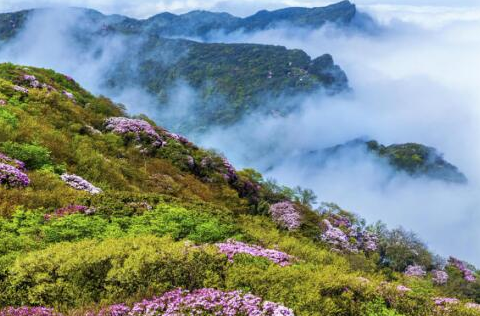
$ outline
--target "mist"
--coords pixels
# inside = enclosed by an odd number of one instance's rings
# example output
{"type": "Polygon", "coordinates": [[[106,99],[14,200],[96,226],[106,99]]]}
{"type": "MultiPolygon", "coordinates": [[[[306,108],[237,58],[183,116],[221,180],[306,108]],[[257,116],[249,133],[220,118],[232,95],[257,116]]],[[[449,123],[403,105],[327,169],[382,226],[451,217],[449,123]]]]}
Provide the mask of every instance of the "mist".
{"type": "Polygon", "coordinates": [[[372,222],[381,219],[391,227],[399,225],[414,231],[436,252],[443,256],[455,255],[480,265],[480,233],[477,227],[480,223],[479,170],[479,111],[480,93],[478,86],[480,64],[477,57],[480,51],[478,11],[459,9],[437,11],[433,16],[429,10],[415,10],[411,7],[372,7],[370,12],[382,25],[383,32],[376,36],[342,31],[330,26],[314,31],[286,28],[233,36],[219,36],[212,41],[245,42],[280,45],[304,50],[314,58],[328,51],[347,73],[354,92],[327,98],[320,93],[303,99],[300,112],[281,118],[250,117],[232,128],[213,131],[198,141],[205,146],[213,146],[225,152],[237,165],[258,167],[265,175],[291,186],[299,185],[313,189],[321,201],[334,202],[372,222]],[[405,174],[394,172],[391,167],[365,151],[352,151],[338,155],[322,166],[317,162],[323,158],[307,153],[350,141],[359,137],[367,137],[387,145],[397,143],[416,142],[435,147],[445,155],[445,159],[457,166],[469,179],[468,185],[457,185],[424,178],[413,178],[405,174]]]}
{"type": "MultiPolygon", "coordinates": [[[[194,137],[194,141],[206,147],[219,149],[238,167],[252,167],[286,185],[312,188],[320,201],[333,202],[364,217],[371,223],[381,219],[391,227],[400,225],[417,233],[436,252],[444,256],[454,255],[480,266],[480,210],[480,170],[477,164],[480,157],[479,132],[480,72],[480,67],[479,10],[461,7],[454,8],[407,6],[394,6],[393,2],[364,0],[362,8],[374,16],[381,25],[382,31],[374,35],[361,32],[347,32],[330,25],[318,30],[304,30],[285,27],[250,34],[216,35],[209,40],[221,42],[241,42],[282,45],[305,50],[313,58],[329,52],[347,74],[353,91],[330,97],[319,91],[298,100],[298,111],[286,116],[269,116],[251,115],[231,128],[212,128],[208,133],[194,137]],[[312,153],[359,137],[367,137],[385,144],[416,142],[435,147],[445,154],[445,159],[457,166],[470,179],[467,185],[452,184],[426,178],[415,178],[394,171],[388,164],[365,151],[357,149],[340,153],[323,164],[319,163],[322,157],[312,153]]],[[[14,41],[0,49],[0,61],[50,68],[73,77],[86,88],[97,94],[104,94],[125,105],[131,114],[145,113],[162,125],[188,117],[198,93],[181,81],[168,93],[174,96],[164,108],[176,109],[159,113],[158,100],[139,87],[133,86],[120,90],[112,90],[104,85],[104,75],[111,70],[111,66],[130,51],[123,36],[109,36],[88,46],[70,38],[72,31],[78,31],[82,15],[62,19],[61,11],[46,11],[35,15],[14,41]]],[[[236,10],[232,3],[218,2],[212,8],[231,7],[232,13],[236,10]]],[[[138,7],[153,15],[161,10],[148,5],[138,7]]],[[[268,106],[274,108],[289,100],[271,99],[268,106]]],[[[123,13],[129,8],[120,4],[117,13],[123,13]]],[[[303,5],[299,1],[285,5],[303,5]]],[[[262,2],[267,8],[273,4],[262,2]]],[[[91,31],[81,28],[79,33],[91,31]]]]}

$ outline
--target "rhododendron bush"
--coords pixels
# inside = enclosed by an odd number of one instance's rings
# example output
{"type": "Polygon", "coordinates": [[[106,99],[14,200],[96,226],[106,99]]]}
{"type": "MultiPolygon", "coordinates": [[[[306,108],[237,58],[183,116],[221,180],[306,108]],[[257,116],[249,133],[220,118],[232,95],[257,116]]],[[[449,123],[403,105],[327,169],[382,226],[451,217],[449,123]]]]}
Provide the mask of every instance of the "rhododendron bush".
{"type": "Polygon", "coordinates": [[[97,194],[102,192],[102,190],[84,179],[76,175],[72,174],[68,174],[64,173],[66,174],[61,175],[61,179],[67,184],[73,188],[77,190],[85,191],[90,193],[91,194],[97,194]]]}
{"type": "Polygon", "coordinates": [[[404,273],[407,276],[418,277],[422,277],[426,275],[426,272],[423,267],[422,267],[418,265],[409,265],[406,269],[404,273]]]}
{"type": "Polygon", "coordinates": [[[25,165],[25,163],[19,160],[15,159],[13,159],[4,154],[0,152],[0,163],[8,164],[13,166],[22,171],[24,171],[26,170],[25,165]]]}
{"type": "Polygon", "coordinates": [[[464,280],[468,282],[472,282],[476,281],[476,277],[473,271],[468,267],[466,263],[456,258],[450,256],[449,261],[449,265],[450,265],[458,269],[463,274],[464,280]]]}
{"type": "Polygon", "coordinates": [[[255,316],[295,316],[292,310],[279,304],[263,300],[259,297],[251,294],[244,294],[238,291],[226,292],[214,289],[206,288],[190,292],[182,289],[177,289],[166,293],[159,297],[137,303],[131,308],[125,305],[121,304],[114,305],[100,312],[98,316],[132,316],[169,315],[173,316],[188,315],[207,315],[230,316],[244,316],[248,315],[255,316]]]}
{"type": "Polygon", "coordinates": [[[17,168],[11,165],[3,163],[0,163],[0,184],[2,184],[12,188],[17,187],[25,187],[29,185],[30,181],[27,175],[21,171],[17,168]]]}
{"type": "Polygon", "coordinates": [[[154,147],[160,147],[164,145],[163,141],[159,135],[155,130],[151,124],[143,120],[137,119],[133,119],[122,117],[112,117],[107,119],[106,119],[104,124],[106,130],[120,135],[124,135],[133,134],[136,141],[140,142],[142,140],[142,136],[145,136],[154,147]]]}
{"type": "Polygon", "coordinates": [[[61,314],[55,312],[53,309],[44,307],[19,307],[17,308],[13,307],[9,307],[1,310],[0,311],[0,316],[61,316],[61,314]]]}
{"type": "Polygon", "coordinates": [[[322,221],[322,224],[324,231],[321,236],[322,240],[333,247],[335,250],[351,252],[357,252],[361,250],[368,252],[375,252],[378,248],[378,239],[377,235],[354,224],[352,222],[348,217],[333,213],[329,210],[323,212],[323,215],[328,217],[322,221]]]}
{"type": "Polygon", "coordinates": [[[432,272],[432,280],[435,284],[440,285],[446,284],[449,278],[447,272],[440,270],[435,270],[433,271],[432,272]]]}
{"type": "Polygon", "coordinates": [[[301,215],[299,211],[298,211],[293,203],[289,201],[285,201],[283,202],[277,203],[270,206],[269,212],[273,221],[278,224],[278,225],[291,231],[299,228],[301,224],[301,215]]]}
{"type": "Polygon", "coordinates": [[[233,261],[235,254],[248,254],[257,257],[261,257],[266,258],[271,261],[281,266],[285,266],[290,265],[294,258],[286,253],[276,250],[270,249],[266,249],[256,245],[250,245],[240,242],[234,240],[230,240],[225,243],[217,243],[216,245],[222,253],[226,254],[229,260],[229,261],[233,261]]]}

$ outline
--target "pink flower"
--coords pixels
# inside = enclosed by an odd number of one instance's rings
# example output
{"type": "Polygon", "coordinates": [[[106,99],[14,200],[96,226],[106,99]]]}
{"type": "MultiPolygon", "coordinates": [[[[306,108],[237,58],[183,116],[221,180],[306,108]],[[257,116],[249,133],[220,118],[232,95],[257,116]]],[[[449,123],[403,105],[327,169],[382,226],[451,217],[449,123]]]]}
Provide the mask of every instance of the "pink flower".
{"type": "Polygon", "coordinates": [[[69,174],[65,173],[65,174],[61,175],[61,179],[68,185],[77,190],[85,191],[90,193],[91,194],[98,194],[102,192],[101,188],[96,187],[89,182],[82,178],[78,176],[73,174],[69,174]]]}
{"type": "Polygon", "coordinates": [[[97,316],[136,316],[159,315],[171,316],[182,315],[211,315],[240,316],[244,315],[255,316],[295,316],[292,310],[279,304],[268,301],[263,301],[260,297],[250,294],[244,294],[239,291],[224,292],[219,290],[208,288],[204,288],[190,292],[186,290],[178,289],[168,292],[159,297],[157,297],[137,303],[131,308],[123,304],[117,304],[103,310],[97,316]]]}
{"type": "Polygon", "coordinates": [[[30,181],[27,175],[17,168],[11,165],[0,162],[0,184],[6,185],[6,186],[11,188],[18,187],[25,187],[29,185],[30,181]]]}
{"type": "Polygon", "coordinates": [[[447,273],[445,271],[439,270],[436,270],[432,271],[432,280],[435,284],[440,285],[447,283],[449,277],[447,273]]]}
{"type": "Polygon", "coordinates": [[[229,240],[225,243],[217,243],[216,245],[222,253],[226,254],[229,261],[233,261],[234,256],[240,253],[244,254],[248,254],[257,257],[263,257],[281,266],[285,266],[290,265],[294,257],[291,256],[283,252],[271,249],[266,249],[256,245],[250,245],[240,242],[233,240],[229,240]]]}
{"type": "Polygon", "coordinates": [[[141,136],[145,136],[151,142],[152,146],[157,147],[161,147],[165,144],[151,124],[143,120],[137,119],[133,119],[122,117],[112,117],[104,121],[105,129],[119,135],[125,135],[130,133],[134,135],[136,141],[141,142],[141,136]]]}
{"type": "Polygon", "coordinates": [[[277,203],[270,206],[269,212],[274,222],[290,231],[295,230],[299,228],[301,224],[301,215],[299,211],[298,211],[293,203],[289,201],[285,201],[283,202],[277,203]]]}
{"type": "Polygon", "coordinates": [[[464,279],[468,282],[475,282],[476,278],[473,271],[472,270],[468,268],[466,263],[460,260],[453,257],[449,257],[449,263],[450,265],[455,267],[461,271],[464,277],[464,279]]]}
{"type": "Polygon", "coordinates": [[[403,285],[399,285],[396,287],[397,291],[401,292],[405,293],[403,292],[408,292],[412,291],[411,289],[403,285]]]}
{"type": "Polygon", "coordinates": [[[26,88],[16,85],[14,85],[13,88],[15,91],[20,92],[26,94],[28,94],[29,90],[26,88]]]}
{"type": "Polygon", "coordinates": [[[417,277],[422,277],[426,275],[426,272],[423,267],[422,267],[418,265],[409,265],[406,269],[404,273],[406,276],[417,277]]]}

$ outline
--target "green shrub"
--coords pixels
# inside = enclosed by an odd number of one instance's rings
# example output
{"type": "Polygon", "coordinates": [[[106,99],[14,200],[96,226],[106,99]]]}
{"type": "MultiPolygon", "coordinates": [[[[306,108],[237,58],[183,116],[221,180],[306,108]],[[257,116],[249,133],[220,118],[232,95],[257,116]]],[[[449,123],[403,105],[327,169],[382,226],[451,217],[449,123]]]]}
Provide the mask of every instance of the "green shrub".
{"type": "Polygon", "coordinates": [[[27,169],[33,170],[40,169],[45,166],[51,165],[52,163],[50,156],[50,151],[46,148],[39,145],[33,144],[22,144],[8,141],[0,144],[0,151],[13,158],[23,161],[26,165],[27,169]]]}
{"type": "Polygon", "coordinates": [[[67,307],[80,306],[93,302],[121,300],[135,294],[144,295],[161,292],[178,287],[190,289],[208,286],[217,286],[224,269],[226,259],[218,254],[216,249],[208,247],[191,247],[182,242],[173,242],[170,238],[145,237],[111,239],[100,242],[92,241],[83,241],[76,243],[59,243],[44,250],[30,253],[17,259],[10,268],[7,280],[9,286],[1,290],[0,297],[4,298],[3,304],[18,304],[41,305],[67,307]]]}

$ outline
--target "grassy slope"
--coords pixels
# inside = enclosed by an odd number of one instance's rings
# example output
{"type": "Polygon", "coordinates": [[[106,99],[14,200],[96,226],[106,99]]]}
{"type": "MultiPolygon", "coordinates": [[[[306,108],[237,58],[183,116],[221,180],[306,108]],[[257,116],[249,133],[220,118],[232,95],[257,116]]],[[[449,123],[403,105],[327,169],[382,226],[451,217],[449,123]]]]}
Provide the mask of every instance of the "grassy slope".
{"type": "MultiPolygon", "coordinates": [[[[93,96],[66,77],[48,70],[2,64],[0,68],[0,99],[8,102],[0,109],[0,148],[11,148],[12,141],[19,146],[27,144],[46,149],[51,153],[41,161],[36,150],[31,161],[42,162],[27,172],[32,182],[26,189],[0,188],[0,209],[3,216],[0,220],[0,306],[17,305],[40,305],[53,306],[67,313],[82,313],[87,309],[121,301],[130,302],[177,287],[189,288],[212,287],[223,289],[241,289],[290,307],[299,315],[435,315],[431,297],[456,294],[462,298],[475,299],[475,287],[462,282],[456,271],[450,271],[452,281],[446,286],[434,286],[428,278],[407,278],[393,269],[378,264],[380,253],[343,254],[335,252],[319,240],[321,217],[306,205],[297,204],[303,215],[301,229],[294,232],[288,232],[276,226],[267,215],[268,205],[286,199],[288,195],[271,190],[258,174],[249,171],[239,172],[239,178],[234,181],[224,179],[225,168],[219,155],[172,139],[158,126],[157,131],[168,142],[164,147],[144,153],[137,142],[105,131],[102,123],[107,117],[125,115],[123,109],[105,98],[93,96]],[[283,268],[263,259],[240,255],[231,264],[211,243],[234,238],[266,247],[277,248],[298,258],[295,264],[283,268]],[[103,189],[104,193],[93,196],[67,187],[58,177],[65,170],[79,175],[103,189]],[[71,204],[82,204],[97,209],[93,215],[78,214],[46,220],[44,214],[71,204]],[[14,84],[26,85],[21,79],[24,74],[35,75],[40,82],[51,85],[56,91],[30,88],[28,94],[13,90],[14,84]],[[404,294],[395,289],[401,283],[413,290],[404,294]],[[61,94],[64,90],[73,93],[75,102],[61,94]],[[195,168],[188,163],[190,156],[195,160],[195,168]],[[252,182],[261,187],[251,190],[252,182]],[[203,247],[193,247],[192,242],[203,247]]],[[[445,311],[445,315],[475,315],[475,311],[458,306],[445,311]]]]}

